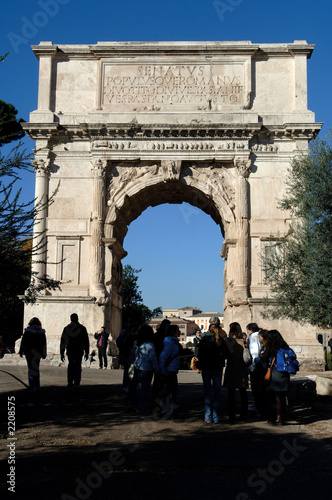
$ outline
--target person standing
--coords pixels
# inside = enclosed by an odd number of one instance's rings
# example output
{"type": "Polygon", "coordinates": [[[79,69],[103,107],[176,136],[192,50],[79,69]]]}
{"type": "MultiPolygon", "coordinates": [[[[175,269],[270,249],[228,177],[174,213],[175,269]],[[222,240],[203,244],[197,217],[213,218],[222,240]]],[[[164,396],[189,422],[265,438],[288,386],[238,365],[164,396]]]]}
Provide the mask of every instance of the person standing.
{"type": "MultiPolygon", "coordinates": [[[[169,319],[163,319],[160,325],[157,329],[154,335],[153,340],[156,356],[159,364],[159,358],[161,353],[163,349],[163,344],[167,331],[167,330],[171,323],[169,319]]],[[[154,401],[160,396],[161,386],[161,380],[160,371],[155,371],[153,379],[153,385],[152,396],[154,401]]]]}
{"type": "Polygon", "coordinates": [[[220,326],[220,320],[216,316],[210,319],[209,332],[203,336],[199,345],[198,356],[198,368],[202,373],[204,399],[205,401],[205,415],[204,419],[206,423],[219,423],[221,416],[221,385],[223,369],[225,364],[225,345],[224,340],[226,333],[220,326]]]}
{"type": "Polygon", "coordinates": [[[163,344],[163,349],[160,355],[159,362],[160,371],[162,378],[162,388],[160,402],[161,409],[160,412],[160,416],[178,417],[178,382],[177,375],[180,365],[180,357],[179,359],[180,346],[179,342],[180,332],[178,325],[171,324],[168,328],[163,344]]]}
{"type": "Polygon", "coordinates": [[[143,415],[147,413],[147,409],[148,395],[150,386],[154,372],[158,372],[159,368],[155,351],[155,347],[153,342],[154,338],[153,328],[149,325],[145,324],[140,329],[137,336],[137,342],[135,351],[135,368],[137,372],[136,401],[136,412],[143,415]]]}
{"type": "Polygon", "coordinates": [[[236,411],[235,391],[238,389],[240,394],[241,407],[240,414],[240,419],[246,419],[248,411],[247,382],[247,368],[243,358],[243,354],[245,343],[241,327],[237,322],[230,323],[229,331],[229,335],[225,340],[225,344],[227,348],[226,354],[227,362],[224,379],[224,386],[228,388],[228,409],[229,421],[231,422],[235,421],[236,411]]]}
{"type": "Polygon", "coordinates": [[[28,326],[24,331],[20,347],[19,354],[22,358],[25,354],[28,368],[29,391],[35,391],[40,388],[40,360],[46,358],[47,351],[45,330],[43,329],[40,321],[37,317],[33,317],[29,322],[28,326]]]}
{"type": "Polygon", "coordinates": [[[290,375],[288,371],[279,371],[277,365],[277,352],[285,350],[289,350],[289,347],[278,330],[271,330],[267,332],[266,348],[261,357],[261,362],[273,367],[272,368],[271,381],[267,387],[268,409],[268,421],[273,424],[283,425],[285,422],[286,398],[289,389],[290,375]]]}
{"type": "Polygon", "coordinates": [[[99,369],[103,369],[103,361],[104,363],[104,368],[106,371],[108,365],[107,360],[107,351],[109,334],[105,332],[107,331],[106,330],[104,326],[99,330],[100,331],[95,333],[94,337],[97,339],[97,343],[96,343],[98,350],[99,365],[99,369]]]}
{"type": "Polygon", "coordinates": [[[132,363],[134,362],[133,349],[137,337],[137,333],[139,329],[139,325],[135,325],[129,326],[128,329],[123,329],[118,336],[116,340],[116,344],[119,350],[119,364],[123,366],[123,382],[122,384],[123,390],[128,398],[131,382],[129,375],[129,369],[132,363]]]}
{"type": "Polygon", "coordinates": [[[65,362],[65,352],[67,353],[68,361],[67,378],[68,388],[79,387],[81,380],[82,362],[83,354],[86,361],[88,360],[89,352],[89,339],[86,327],[79,323],[77,314],[73,313],[70,317],[71,322],[63,329],[60,344],[60,349],[61,361],[65,362]]]}
{"type": "Polygon", "coordinates": [[[200,342],[202,337],[201,332],[200,330],[196,330],[195,334],[195,338],[193,339],[194,347],[194,356],[196,359],[198,355],[199,345],[200,342]]]}
{"type": "Polygon", "coordinates": [[[249,367],[251,389],[255,404],[256,410],[264,419],[266,416],[265,399],[264,388],[262,384],[262,375],[261,366],[256,363],[255,360],[260,357],[262,346],[259,337],[259,328],[256,323],[249,323],[246,328],[247,328],[248,338],[248,344],[251,356],[252,356],[252,363],[249,367]]]}

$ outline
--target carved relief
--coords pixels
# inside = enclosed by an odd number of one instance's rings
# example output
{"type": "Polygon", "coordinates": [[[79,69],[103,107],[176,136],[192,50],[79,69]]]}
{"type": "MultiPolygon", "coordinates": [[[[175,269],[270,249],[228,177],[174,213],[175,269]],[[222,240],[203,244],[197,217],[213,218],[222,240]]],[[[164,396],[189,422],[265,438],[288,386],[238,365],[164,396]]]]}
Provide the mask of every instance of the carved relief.
{"type": "Polygon", "coordinates": [[[259,152],[260,153],[278,153],[278,146],[271,144],[255,144],[251,147],[251,151],[255,153],[259,152]]]}
{"type": "Polygon", "coordinates": [[[161,169],[163,174],[164,182],[168,180],[179,180],[181,171],[182,164],[182,160],[162,160],[161,163],[161,169]]]}
{"type": "Polygon", "coordinates": [[[243,150],[248,148],[248,143],[245,141],[206,141],[202,140],[192,141],[180,141],[176,140],[172,141],[145,141],[147,140],[139,141],[127,141],[123,140],[115,141],[110,141],[104,140],[102,141],[94,141],[93,146],[94,149],[106,149],[114,151],[168,151],[166,150],[175,151],[218,151],[243,150]]]}

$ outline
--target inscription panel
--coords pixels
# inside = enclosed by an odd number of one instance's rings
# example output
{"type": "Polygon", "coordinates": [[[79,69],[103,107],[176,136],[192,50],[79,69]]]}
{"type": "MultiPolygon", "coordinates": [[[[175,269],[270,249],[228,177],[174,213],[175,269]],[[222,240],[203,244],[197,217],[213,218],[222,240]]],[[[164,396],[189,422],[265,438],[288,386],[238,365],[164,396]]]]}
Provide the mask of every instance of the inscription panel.
{"type": "Polygon", "coordinates": [[[241,108],[245,106],[248,97],[245,88],[245,77],[244,62],[237,63],[191,64],[163,65],[138,64],[102,63],[102,77],[101,104],[103,109],[116,112],[148,110],[159,111],[176,111],[209,109],[214,110],[241,108]]]}

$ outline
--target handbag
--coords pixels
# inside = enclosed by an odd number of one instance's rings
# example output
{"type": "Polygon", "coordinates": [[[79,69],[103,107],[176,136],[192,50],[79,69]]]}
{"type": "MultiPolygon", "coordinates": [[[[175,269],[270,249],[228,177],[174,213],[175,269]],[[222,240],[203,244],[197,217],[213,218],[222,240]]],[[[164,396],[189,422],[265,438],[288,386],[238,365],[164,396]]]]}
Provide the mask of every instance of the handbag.
{"type": "Polygon", "coordinates": [[[243,352],[243,360],[246,366],[248,366],[252,364],[252,357],[250,351],[248,347],[244,347],[243,352]]]}
{"type": "Polygon", "coordinates": [[[135,370],[135,365],[133,362],[129,367],[128,372],[128,376],[130,380],[133,380],[134,379],[136,368],[135,370]]]}
{"type": "Polygon", "coordinates": [[[272,375],[272,369],[275,361],[275,357],[274,357],[271,363],[271,364],[268,368],[266,373],[264,377],[264,383],[267,387],[270,384],[272,375]]]}

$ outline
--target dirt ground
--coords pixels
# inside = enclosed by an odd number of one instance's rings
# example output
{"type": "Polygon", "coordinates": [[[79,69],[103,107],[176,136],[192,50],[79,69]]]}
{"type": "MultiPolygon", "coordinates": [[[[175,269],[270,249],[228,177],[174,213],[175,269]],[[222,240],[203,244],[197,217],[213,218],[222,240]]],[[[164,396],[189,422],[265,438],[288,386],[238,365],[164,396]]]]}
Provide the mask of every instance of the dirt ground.
{"type": "MultiPolygon", "coordinates": [[[[331,489],[332,428],[332,397],[317,397],[313,406],[302,403],[289,408],[287,425],[275,427],[254,415],[246,422],[228,423],[225,416],[219,424],[205,424],[203,420],[202,382],[198,372],[180,372],[179,380],[180,419],[172,420],[158,418],[158,405],[151,401],[150,414],[141,418],[127,405],[121,389],[122,370],[101,370],[83,369],[81,388],[75,391],[66,389],[66,368],[41,367],[41,390],[31,394],[26,389],[27,367],[2,365],[0,369],[1,451],[1,498],[9,498],[10,479],[15,485],[14,499],[96,499],[100,500],[137,499],[230,499],[239,500],[300,498],[306,500],[329,498],[331,489]],[[15,420],[15,433],[11,436],[7,425],[15,420]]],[[[223,388],[223,408],[226,408],[226,392],[223,388]]]]}

